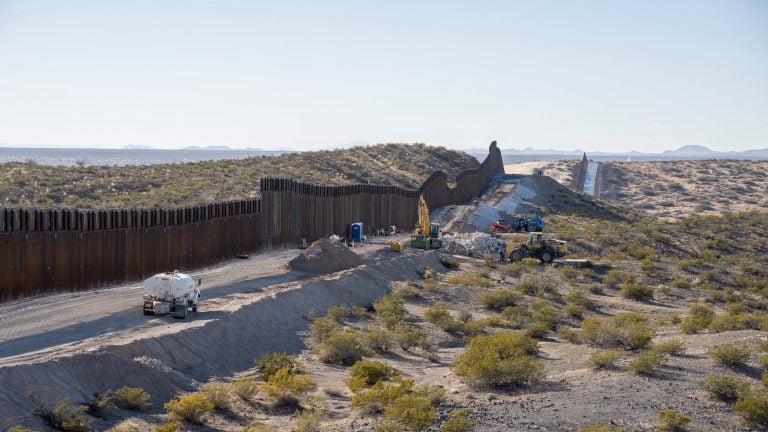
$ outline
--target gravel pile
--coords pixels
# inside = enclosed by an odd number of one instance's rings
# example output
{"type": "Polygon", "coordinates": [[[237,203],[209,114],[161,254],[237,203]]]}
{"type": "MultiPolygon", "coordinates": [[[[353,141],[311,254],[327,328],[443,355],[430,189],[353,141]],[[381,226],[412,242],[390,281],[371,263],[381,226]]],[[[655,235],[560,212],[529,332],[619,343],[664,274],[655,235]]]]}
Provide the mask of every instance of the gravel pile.
{"type": "Polygon", "coordinates": [[[480,258],[489,255],[497,255],[502,241],[488,234],[479,232],[472,233],[451,235],[446,235],[442,237],[443,245],[442,250],[447,253],[480,258]]]}

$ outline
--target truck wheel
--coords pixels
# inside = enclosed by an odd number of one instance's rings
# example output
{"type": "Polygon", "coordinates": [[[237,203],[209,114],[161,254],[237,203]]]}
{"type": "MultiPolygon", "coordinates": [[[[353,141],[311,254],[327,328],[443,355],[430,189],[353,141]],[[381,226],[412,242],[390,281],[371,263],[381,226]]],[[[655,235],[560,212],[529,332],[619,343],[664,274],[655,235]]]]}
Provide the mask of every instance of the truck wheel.
{"type": "Polygon", "coordinates": [[[193,312],[197,312],[197,306],[193,306],[192,309],[193,312]]]}
{"type": "Polygon", "coordinates": [[[529,232],[534,232],[536,228],[536,227],[534,223],[530,223],[529,225],[528,223],[527,230],[529,232]]]}
{"type": "Polygon", "coordinates": [[[525,252],[520,249],[515,249],[510,252],[509,258],[511,262],[515,262],[520,261],[525,257],[525,252]]]}
{"type": "Polygon", "coordinates": [[[552,263],[554,259],[554,254],[551,250],[546,250],[542,252],[540,256],[540,260],[544,263],[552,263]]]}
{"type": "Polygon", "coordinates": [[[186,319],[187,313],[187,309],[186,305],[177,305],[175,314],[175,318],[182,319],[186,319]]]}

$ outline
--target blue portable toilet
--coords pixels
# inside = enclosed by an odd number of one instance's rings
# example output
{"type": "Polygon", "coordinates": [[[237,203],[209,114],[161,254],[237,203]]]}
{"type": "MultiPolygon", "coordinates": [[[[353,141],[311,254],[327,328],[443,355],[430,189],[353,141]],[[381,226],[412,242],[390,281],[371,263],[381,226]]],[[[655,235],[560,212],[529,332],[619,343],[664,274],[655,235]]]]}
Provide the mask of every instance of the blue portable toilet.
{"type": "Polygon", "coordinates": [[[363,242],[363,224],[364,223],[360,222],[350,224],[350,239],[354,241],[363,242]]]}

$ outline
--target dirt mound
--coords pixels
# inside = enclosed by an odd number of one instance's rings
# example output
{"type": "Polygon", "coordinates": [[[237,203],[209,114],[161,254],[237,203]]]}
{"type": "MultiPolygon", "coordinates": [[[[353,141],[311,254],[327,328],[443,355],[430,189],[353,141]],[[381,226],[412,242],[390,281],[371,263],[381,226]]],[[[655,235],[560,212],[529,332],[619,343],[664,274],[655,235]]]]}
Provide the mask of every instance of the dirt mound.
{"type": "Polygon", "coordinates": [[[359,266],[363,263],[361,258],[355,253],[339,242],[333,242],[328,239],[324,238],[312,243],[306,251],[289,262],[289,267],[293,270],[317,274],[331,273],[359,266]]]}

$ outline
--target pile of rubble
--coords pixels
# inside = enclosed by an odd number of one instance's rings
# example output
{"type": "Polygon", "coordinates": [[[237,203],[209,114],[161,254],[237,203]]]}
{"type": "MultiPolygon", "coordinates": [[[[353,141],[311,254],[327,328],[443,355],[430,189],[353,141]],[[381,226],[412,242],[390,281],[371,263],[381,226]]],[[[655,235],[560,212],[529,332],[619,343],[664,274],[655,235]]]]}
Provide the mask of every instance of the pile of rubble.
{"type": "Polygon", "coordinates": [[[446,235],[441,238],[443,243],[442,250],[447,253],[467,256],[471,257],[482,258],[488,255],[497,255],[502,243],[502,241],[488,234],[478,232],[464,234],[446,235]]]}

